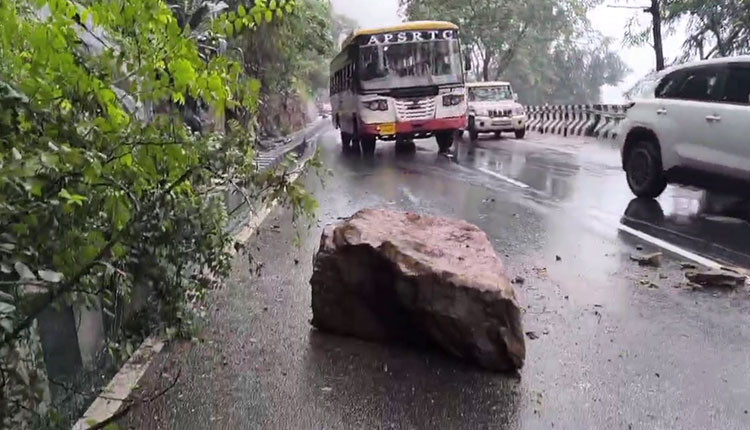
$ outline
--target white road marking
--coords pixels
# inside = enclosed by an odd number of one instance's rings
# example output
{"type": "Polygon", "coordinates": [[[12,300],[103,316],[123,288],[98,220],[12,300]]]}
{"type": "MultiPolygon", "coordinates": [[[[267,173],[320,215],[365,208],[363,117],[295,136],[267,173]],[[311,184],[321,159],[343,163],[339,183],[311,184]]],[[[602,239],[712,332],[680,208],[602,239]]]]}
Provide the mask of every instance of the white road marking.
{"type": "Polygon", "coordinates": [[[530,186],[524,183],[508,177],[495,172],[485,168],[479,168],[478,170],[484,173],[511,184],[521,188],[526,189],[530,188],[530,186]]]}
{"type": "Polygon", "coordinates": [[[596,218],[608,224],[616,224],[617,229],[643,240],[672,253],[711,269],[720,270],[727,266],[705,257],[699,255],[663,240],[655,237],[623,224],[612,216],[606,214],[597,210],[591,210],[589,213],[596,218]]]}

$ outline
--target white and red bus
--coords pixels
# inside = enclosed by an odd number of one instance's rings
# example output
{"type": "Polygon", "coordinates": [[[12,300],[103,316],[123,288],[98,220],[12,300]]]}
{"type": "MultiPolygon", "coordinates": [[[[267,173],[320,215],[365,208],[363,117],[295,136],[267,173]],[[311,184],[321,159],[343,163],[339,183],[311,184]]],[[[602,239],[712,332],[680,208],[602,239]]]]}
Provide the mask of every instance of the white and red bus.
{"type": "Polygon", "coordinates": [[[452,146],[455,132],[467,127],[467,111],[464,82],[464,65],[457,26],[448,22],[425,22],[406,23],[391,27],[356,31],[344,41],[341,51],[331,62],[330,98],[334,125],[340,129],[343,148],[361,147],[363,153],[372,154],[377,140],[403,142],[418,138],[435,137],[441,152],[448,152],[452,146]]]}

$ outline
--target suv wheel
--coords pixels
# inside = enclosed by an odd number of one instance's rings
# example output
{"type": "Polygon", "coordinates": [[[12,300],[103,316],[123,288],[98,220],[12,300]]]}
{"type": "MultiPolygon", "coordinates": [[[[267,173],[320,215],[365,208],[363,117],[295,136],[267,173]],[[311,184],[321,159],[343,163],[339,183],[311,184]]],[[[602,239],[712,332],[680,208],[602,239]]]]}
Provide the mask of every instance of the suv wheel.
{"type": "Polygon", "coordinates": [[[625,168],[628,184],[633,193],[639,197],[655,198],[662,194],[666,187],[667,183],[663,170],[662,162],[658,147],[651,142],[643,141],[633,145],[628,154],[625,168]]]}

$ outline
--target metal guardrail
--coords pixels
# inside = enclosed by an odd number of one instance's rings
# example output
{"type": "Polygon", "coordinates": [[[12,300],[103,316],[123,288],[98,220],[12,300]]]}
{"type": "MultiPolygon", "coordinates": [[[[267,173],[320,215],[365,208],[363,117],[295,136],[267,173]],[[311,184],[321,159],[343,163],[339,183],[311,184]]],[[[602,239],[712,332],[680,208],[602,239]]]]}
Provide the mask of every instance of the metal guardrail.
{"type": "Polygon", "coordinates": [[[627,105],[618,105],[597,104],[593,105],[560,105],[526,106],[528,119],[527,130],[545,134],[555,134],[565,136],[585,136],[606,139],[616,139],[619,131],[619,126],[627,110],[627,105]]]}

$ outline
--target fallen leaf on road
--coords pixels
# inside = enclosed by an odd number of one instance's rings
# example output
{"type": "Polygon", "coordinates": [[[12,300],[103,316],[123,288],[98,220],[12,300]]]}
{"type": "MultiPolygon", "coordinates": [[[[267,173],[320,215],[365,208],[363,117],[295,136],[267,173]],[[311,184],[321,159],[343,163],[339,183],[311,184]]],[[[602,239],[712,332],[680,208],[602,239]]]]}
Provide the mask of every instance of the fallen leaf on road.
{"type": "Polygon", "coordinates": [[[532,340],[535,340],[539,338],[539,337],[535,332],[531,331],[525,333],[528,338],[532,340]]]}
{"type": "Polygon", "coordinates": [[[523,284],[525,281],[524,277],[518,276],[513,279],[512,283],[517,284],[523,284]]]}
{"type": "Polygon", "coordinates": [[[562,257],[558,255],[556,257],[556,261],[562,261],[562,257]]]}

